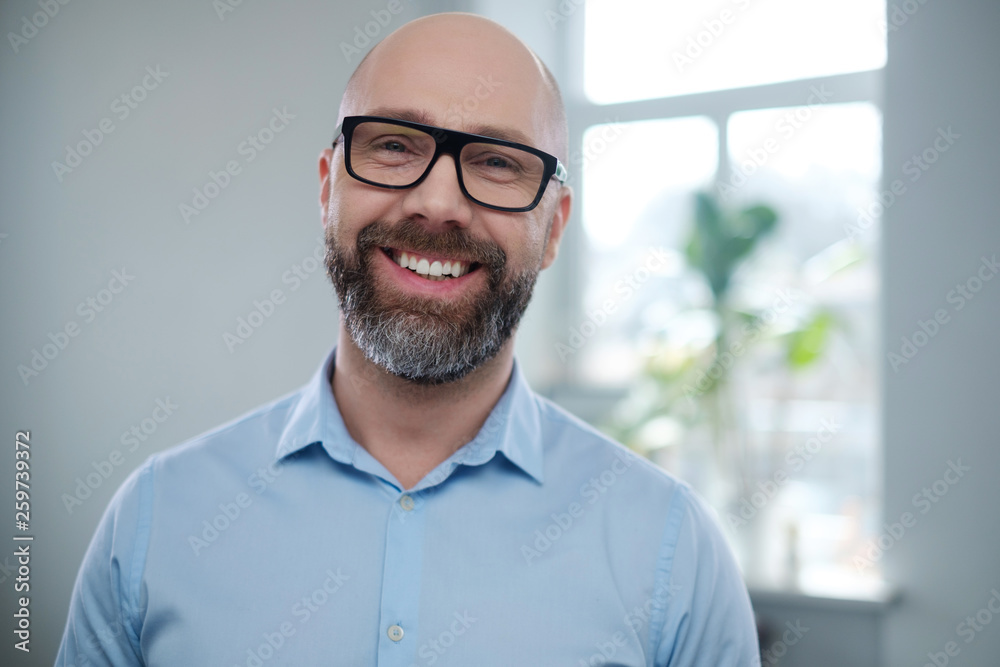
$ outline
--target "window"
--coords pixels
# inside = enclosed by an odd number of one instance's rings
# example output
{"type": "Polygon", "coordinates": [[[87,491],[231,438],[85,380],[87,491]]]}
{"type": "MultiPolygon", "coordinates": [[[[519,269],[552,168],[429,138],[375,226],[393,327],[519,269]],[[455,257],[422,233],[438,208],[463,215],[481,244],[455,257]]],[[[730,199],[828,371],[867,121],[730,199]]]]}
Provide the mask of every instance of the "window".
{"type": "Polygon", "coordinates": [[[712,3],[654,2],[650,0],[588,0],[586,7],[584,74],[586,94],[592,101],[603,104],[721,90],[883,68],[886,58],[883,0],[844,0],[834,3],[811,0],[725,0],[712,3]]]}
{"type": "Polygon", "coordinates": [[[881,173],[880,69],[886,58],[883,0],[849,0],[836,4],[790,0],[733,0],[709,5],[630,0],[587,0],[581,54],[570,57],[587,98],[570,103],[571,123],[590,124],[575,135],[585,241],[581,245],[579,311],[559,354],[573,376],[596,391],[618,391],[622,398],[603,427],[694,485],[716,507],[751,583],[848,586],[878,575],[878,564],[858,558],[868,538],[877,534],[880,517],[877,332],[878,223],[865,213],[876,198],[881,173]],[[736,226],[762,223],[731,273],[714,283],[695,259],[707,241],[690,247],[697,192],[705,206],[736,226]],[[739,214],[760,203],[778,215],[772,229],[763,208],[739,214]]]}

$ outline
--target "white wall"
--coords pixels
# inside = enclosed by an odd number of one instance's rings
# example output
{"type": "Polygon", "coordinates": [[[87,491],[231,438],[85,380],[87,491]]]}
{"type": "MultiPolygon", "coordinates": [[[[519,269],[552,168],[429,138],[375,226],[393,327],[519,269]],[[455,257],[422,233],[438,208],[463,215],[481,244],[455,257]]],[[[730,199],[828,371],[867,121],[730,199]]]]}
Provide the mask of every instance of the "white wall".
{"type": "Polygon", "coordinates": [[[1000,665],[1000,616],[968,642],[955,632],[959,623],[985,606],[994,588],[1000,591],[1000,482],[1000,388],[1000,350],[1000,277],[991,281],[961,310],[948,301],[948,292],[975,275],[983,257],[1000,256],[1000,226],[997,159],[1000,154],[1000,93],[998,77],[1000,70],[1000,5],[992,0],[925,0],[904,25],[889,33],[889,61],[886,72],[884,169],[886,185],[902,178],[909,189],[886,211],[884,237],[884,319],[886,352],[900,352],[902,336],[910,336],[940,308],[951,318],[912,360],[895,371],[885,362],[886,519],[897,521],[903,512],[912,512],[919,521],[883,556],[886,575],[901,587],[904,599],[887,620],[884,638],[885,663],[890,667],[926,664],[928,653],[942,652],[948,641],[956,641],[960,653],[948,661],[953,665],[1000,665]],[[938,128],[951,128],[962,137],[913,183],[904,171],[905,162],[933,145],[938,128]],[[972,467],[925,515],[912,505],[913,496],[943,476],[948,460],[972,467]]]}
{"type": "MultiPolygon", "coordinates": [[[[218,13],[212,0],[148,3],[107,0],[101,3],[69,2],[14,44],[6,36],[0,48],[0,161],[0,342],[0,426],[12,450],[15,431],[30,428],[32,443],[32,531],[36,536],[32,566],[32,654],[15,653],[7,639],[0,644],[0,664],[50,665],[55,657],[77,568],[107,502],[125,477],[151,454],[174,445],[303,385],[336,339],[336,298],[321,266],[298,285],[284,280],[285,273],[311,259],[320,239],[317,157],[332,139],[342,88],[362,55],[387,34],[414,17],[439,11],[476,9],[460,0],[300,0],[278,3],[224,0],[234,10],[218,13]],[[230,349],[222,338],[277,288],[285,299],[246,341],[230,349]],[[233,160],[241,169],[202,212],[186,221],[178,210],[233,160]],[[75,334],[61,350],[50,346],[45,369],[24,381],[17,370],[69,325],[75,334]],[[294,116],[253,159],[245,141],[268,126],[276,108],[294,116]],[[85,141],[85,131],[98,145],[60,180],[51,163],[66,161],[66,146],[85,141]],[[100,297],[117,269],[134,278],[100,311],[91,313],[85,299],[100,297]],[[147,78],[147,66],[166,74],[128,109],[118,98],[147,78]],[[102,467],[88,498],[68,510],[62,498],[102,467]],[[131,452],[122,435],[145,420],[152,432],[131,452]],[[150,421],[159,400],[179,406],[162,424],[150,421]],[[366,28],[374,36],[369,45],[355,39],[366,28]]],[[[555,372],[544,349],[532,342],[544,335],[553,297],[553,277],[542,275],[517,345],[529,379],[541,386],[555,372]]],[[[41,10],[36,0],[0,3],[0,33],[16,33],[41,10]]],[[[0,553],[0,630],[10,639],[15,598],[4,566],[12,562],[7,549],[0,553]]],[[[0,498],[13,498],[13,453],[0,454],[0,498]]]]}
{"type": "MultiPolygon", "coordinates": [[[[22,30],[22,18],[40,11],[36,0],[0,3],[0,147],[0,202],[0,397],[2,436],[0,491],[7,522],[13,522],[13,442],[16,429],[32,430],[32,586],[33,650],[29,656],[12,650],[13,587],[9,578],[0,585],[0,665],[51,665],[61,636],[73,580],[95,525],[114,490],[146,457],[304,384],[336,337],[336,300],[322,268],[294,291],[281,275],[311,254],[321,233],[316,158],[332,138],[341,91],[359,56],[345,57],[340,47],[389,0],[266,3],[247,0],[220,19],[209,0],[161,2],[68,2],[16,52],[5,35],[22,30]],[[247,341],[230,352],[221,336],[274,289],[282,289],[287,299],[247,341]],[[232,159],[243,169],[202,213],[186,224],[177,208],[232,159]],[[115,129],[60,183],[51,165],[106,117],[115,129]],[[79,332],[26,386],[16,370],[71,321],[79,332]],[[123,461],[70,515],[60,498],[118,449],[123,461]],[[251,163],[239,151],[240,143],[269,124],[274,107],[296,116],[251,163]],[[152,416],[158,398],[180,406],[132,453],[119,441],[122,433],[152,416]],[[147,65],[170,74],[121,120],[111,103],[143,80],[147,65]],[[114,269],[136,276],[93,320],[77,305],[107,287],[114,269]]],[[[403,8],[376,37],[437,6],[423,0],[400,0],[403,8]]],[[[0,564],[14,549],[3,547],[0,564]]]]}

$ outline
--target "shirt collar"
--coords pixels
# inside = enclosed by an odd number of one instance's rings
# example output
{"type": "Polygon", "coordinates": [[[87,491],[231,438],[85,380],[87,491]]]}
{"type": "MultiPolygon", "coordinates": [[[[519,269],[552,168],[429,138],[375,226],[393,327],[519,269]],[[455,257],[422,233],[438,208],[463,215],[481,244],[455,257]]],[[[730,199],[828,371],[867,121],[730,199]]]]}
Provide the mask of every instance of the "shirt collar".
{"type": "MultiPolygon", "coordinates": [[[[504,392],[475,438],[462,447],[425,478],[414,490],[442,481],[459,465],[481,465],[487,463],[499,452],[520,469],[539,483],[543,482],[543,457],[537,400],[515,358],[511,376],[504,392]]],[[[330,382],[334,368],[336,347],[323,361],[307,385],[300,389],[278,442],[275,454],[276,461],[292,455],[312,444],[319,443],[335,461],[363,469],[367,472],[376,472],[368,462],[382,469],[348,433],[335,399],[330,382]]]]}

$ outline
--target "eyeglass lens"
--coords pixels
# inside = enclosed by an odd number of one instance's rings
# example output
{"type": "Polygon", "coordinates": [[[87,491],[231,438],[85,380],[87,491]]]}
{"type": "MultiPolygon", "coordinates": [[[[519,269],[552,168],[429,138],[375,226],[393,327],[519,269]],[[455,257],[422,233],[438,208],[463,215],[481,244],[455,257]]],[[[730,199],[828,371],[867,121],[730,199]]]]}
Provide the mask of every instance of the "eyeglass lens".
{"type": "MultiPolygon", "coordinates": [[[[423,175],[435,152],[437,142],[431,134],[425,131],[384,122],[366,121],[359,124],[354,129],[351,144],[351,166],[358,176],[378,184],[392,186],[405,186],[413,184],[423,175]]],[[[524,150],[488,143],[473,142],[465,145],[461,150],[459,162],[466,190],[471,197],[491,206],[515,208],[527,206],[534,200],[541,185],[545,169],[540,157],[524,150]]]]}

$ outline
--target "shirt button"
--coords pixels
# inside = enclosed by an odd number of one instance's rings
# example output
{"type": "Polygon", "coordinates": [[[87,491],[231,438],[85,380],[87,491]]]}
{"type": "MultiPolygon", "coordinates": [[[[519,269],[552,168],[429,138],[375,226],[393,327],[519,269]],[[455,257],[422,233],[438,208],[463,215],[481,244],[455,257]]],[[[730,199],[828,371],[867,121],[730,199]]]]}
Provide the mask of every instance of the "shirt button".
{"type": "Polygon", "coordinates": [[[411,511],[414,507],[415,504],[413,498],[409,495],[404,495],[400,498],[399,503],[402,509],[406,511],[411,511]]]}
{"type": "Polygon", "coordinates": [[[400,641],[403,637],[404,633],[403,629],[398,625],[393,625],[388,628],[387,634],[392,641],[396,642],[400,641]]]}

